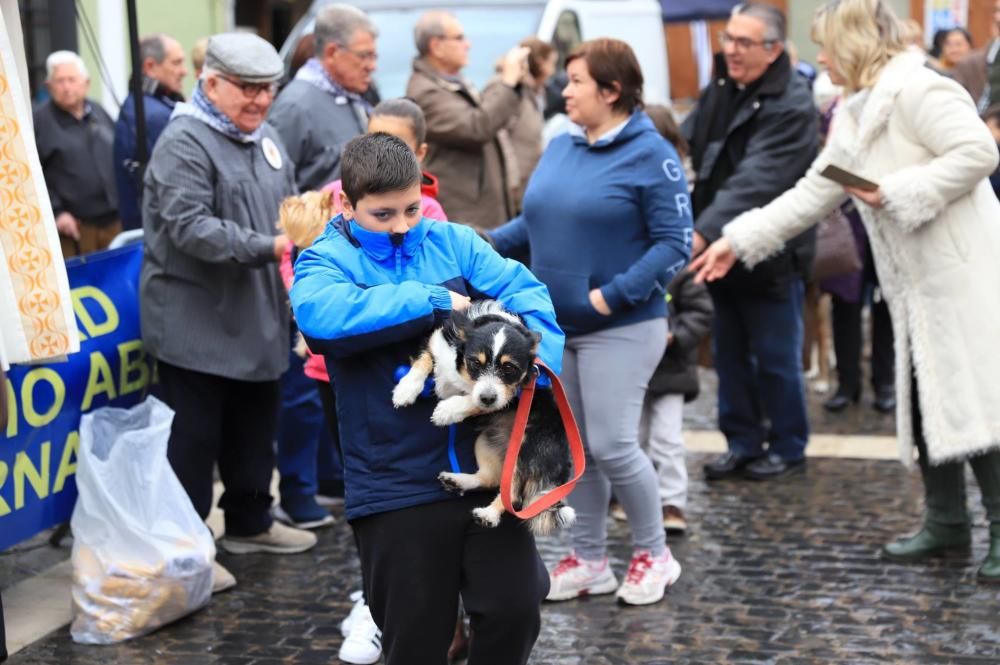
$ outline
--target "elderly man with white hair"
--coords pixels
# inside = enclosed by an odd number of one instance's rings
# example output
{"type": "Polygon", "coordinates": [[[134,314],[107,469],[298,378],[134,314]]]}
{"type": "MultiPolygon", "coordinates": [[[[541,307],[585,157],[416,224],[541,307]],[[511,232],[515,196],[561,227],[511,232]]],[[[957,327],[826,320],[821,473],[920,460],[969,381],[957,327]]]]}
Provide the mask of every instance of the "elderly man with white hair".
{"type": "Polygon", "coordinates": [[[121,230],[114,179],[112,156],[114,122],[100,106],[86,97],[90,80],[82,59],[75,53],[68,51],[55,51],[46,60],[46,84],[51,98],[34,110],[34,125],[37,147],[60,238],[64,256],[69,257],[104,249],[121,230]]]}
{"type": "MultiPolygon", "coordinates": [[[[278,524],[272,520],[270,482],[275,463],[273,444],[277,425],[280,377],[288,366],[289,310],[277,263],[288,246],[286,237],[275,232],[281,200],[296,192],[292,164],[275,131],[263,123],[284,68],[272,45],[250,33],[227,33],[210,37],[202,77],[189,103],[179,103],[155,148],[145,175],[142,207],[145,253],[140,282],[140,315],[145,349],[157,359],[163,399],[176,412],[167,451],[170,463],[200,515],[207,518],[213,502],[213,467],[217,464],[225,492],[218,503],[224,512],[226,533],[220,545],[232,554],[258,553],[293,554],[307,550],[317,543],[314,534],[278,524]]],[[[219,591],[236,581],[217,564],[215,581],[219,591]]]]}

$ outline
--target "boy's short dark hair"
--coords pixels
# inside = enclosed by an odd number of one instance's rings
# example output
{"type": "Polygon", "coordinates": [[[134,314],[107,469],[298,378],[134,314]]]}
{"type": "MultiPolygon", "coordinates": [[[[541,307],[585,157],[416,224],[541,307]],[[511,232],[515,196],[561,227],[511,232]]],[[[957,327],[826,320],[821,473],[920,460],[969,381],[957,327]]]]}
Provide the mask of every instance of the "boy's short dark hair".
{"type": "Polygon", "coordinates": [[[424,143],[426,138],[426,122],[422,109],[412,100],[405,97],[383,100],[373,110],[372,117],[389,117],[405,119],[410,123],[418,146],[424,143]]]}
{"type": "Polygon", "coordinates": [[[381,132],[357,136],[347,144],[342,155],[342,188],[351,204],[355,206],[365,195],[401,191],[421,182],[421,170],[415,154],[406,143],[397,137],[381,132]]]}

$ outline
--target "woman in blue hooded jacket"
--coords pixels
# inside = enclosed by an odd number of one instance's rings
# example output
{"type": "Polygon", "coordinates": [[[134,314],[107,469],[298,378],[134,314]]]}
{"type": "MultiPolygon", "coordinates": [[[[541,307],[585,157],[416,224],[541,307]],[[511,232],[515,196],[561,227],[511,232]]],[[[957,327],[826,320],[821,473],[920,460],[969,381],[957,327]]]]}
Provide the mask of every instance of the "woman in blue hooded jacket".
{"type": "Polygon", "coordinates": [[[661,137],[641,107],[643,77],[636,58],[628,44],[609,38],[582,43],[567,57],[568,84],[562,93],[573,129],[549,144],[527,186],[522,215],[490,234],[500,253],[509,254],[530,249],[532,270],[549,289],[559,323],[566,335],[562,377],[586,442],[588,470],[569,499],[579,516],[572,532],[574,551],[550,571],[550,600],[565,600],[587,594],[616,593],[623,602],[639,605],[658,602],[681,571],[666,545],[655,470],[637,442],[640,416],[647,385],[665,349],[667,337],[666,288],[672,277],[688,263],[693,220],[683,168],[675,149],[661,137]],[[624,581],[619,585],[606,554],[606,517],[612,489],[627,513],[632,528],[635,551],[624,581]]]}

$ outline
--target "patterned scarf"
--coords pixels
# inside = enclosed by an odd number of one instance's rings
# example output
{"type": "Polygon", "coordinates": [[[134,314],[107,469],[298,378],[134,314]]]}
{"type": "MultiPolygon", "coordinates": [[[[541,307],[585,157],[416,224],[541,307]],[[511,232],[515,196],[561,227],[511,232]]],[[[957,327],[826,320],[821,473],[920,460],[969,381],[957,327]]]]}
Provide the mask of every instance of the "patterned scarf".
{"type": "Polygon", "coordinates": [[[349,101],[364,111],[366,117],[371,115],[373,109],[370,103],[359,94],[349,91],[333,80],[317,58],[312,57],[296,73],[295,79],[304,81],[336,97],[339,103],[345,103],[349,101]],[[342,97],[343,102],[339,101],[342,97]]]}
{"type": "Polygon", "coordinates": [[[244,132],[237,128],[235,124],[210,101],[204,93],[200,82],[192,95],[190,103],[181,102],[176,105],[171,115],[171,119],[182,116],[191,116],[201,121],[213,129],[233,140],[245,143],[255,143],[261,140],[261,128],[259,127],[251,133],[244,132]]]}

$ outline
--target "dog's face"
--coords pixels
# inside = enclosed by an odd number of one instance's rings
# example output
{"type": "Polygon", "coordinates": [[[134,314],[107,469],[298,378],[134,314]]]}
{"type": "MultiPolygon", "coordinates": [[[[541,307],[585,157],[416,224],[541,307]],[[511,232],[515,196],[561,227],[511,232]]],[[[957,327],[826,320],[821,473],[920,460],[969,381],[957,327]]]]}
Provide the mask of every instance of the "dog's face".
{"type": "Polygon", "coordinates": [[[454,323],[459,327],[458,370],[471,384],[470,394],[479,407],[487,411],[495,411],[506,407],[516,395],[519,387],[527,378],[532,368],[541,336],[519,324],[495,320],[471,320],[460,316],[454,323]]]}

